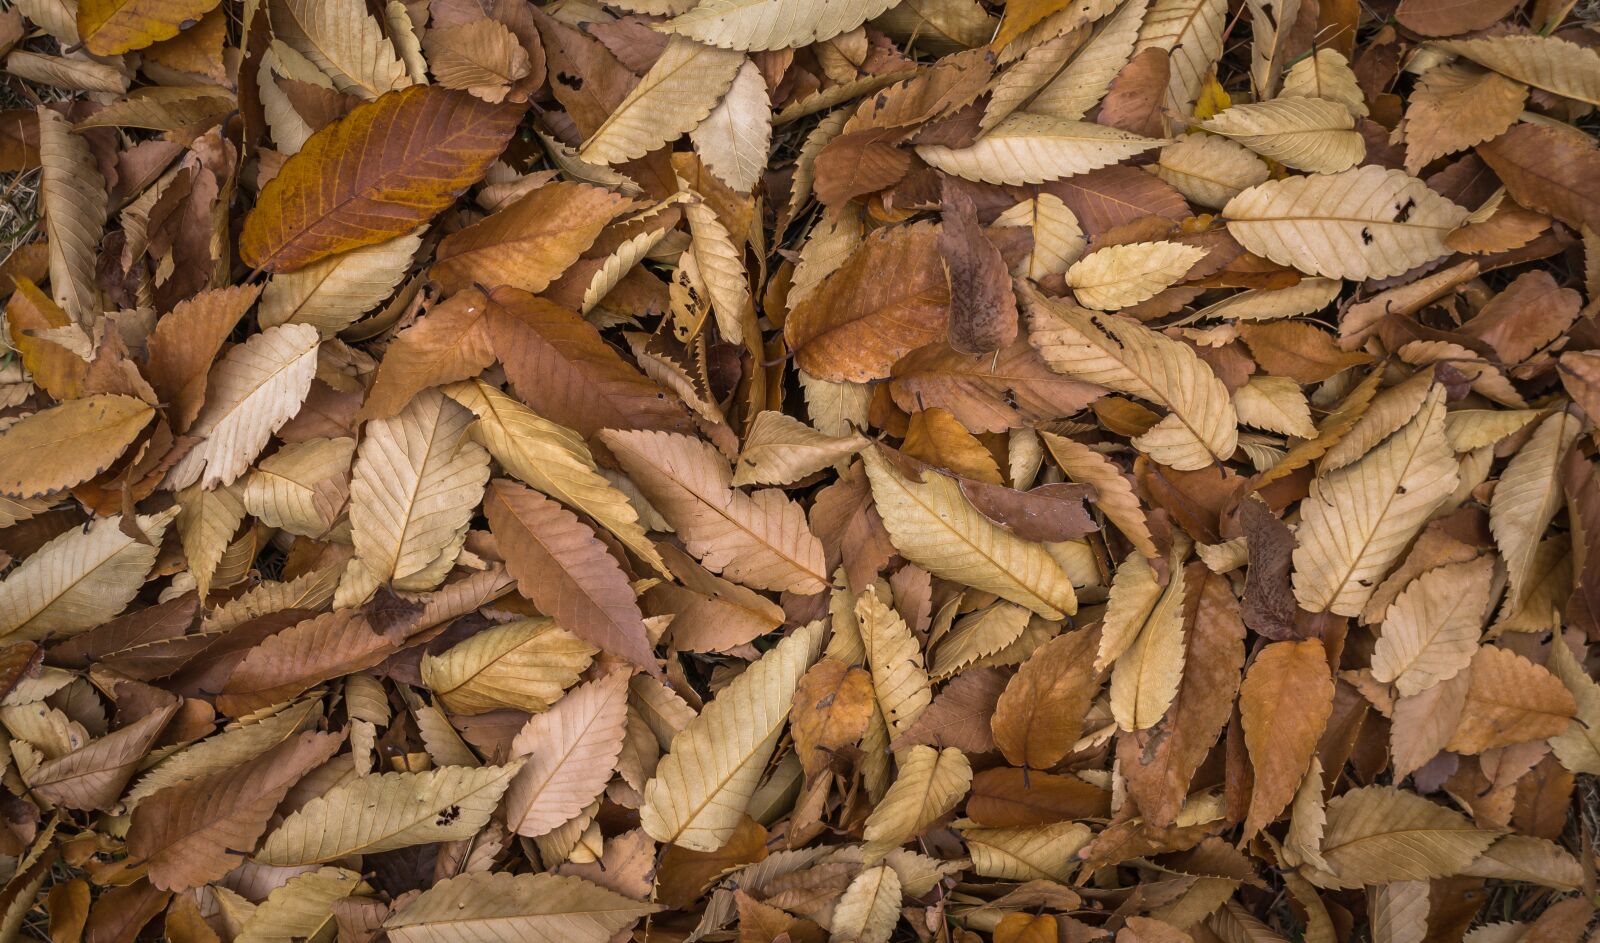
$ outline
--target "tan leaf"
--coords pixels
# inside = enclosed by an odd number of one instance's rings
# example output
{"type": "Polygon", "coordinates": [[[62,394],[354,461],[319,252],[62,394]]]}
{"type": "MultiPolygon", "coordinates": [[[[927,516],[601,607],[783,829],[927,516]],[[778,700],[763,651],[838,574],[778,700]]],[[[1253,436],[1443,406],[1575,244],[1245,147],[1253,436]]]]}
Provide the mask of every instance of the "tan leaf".
{"type": "Polygon", "coordinates": [[[766,410],[757,414],[746,437],[735,467],[732,484],[738,486],[755,484],[780,485],[792,483],[824,469],[847,458],[868,444],[862,435],[829,436],[777,410],[766,410]]]}
{"type": "Polygon", "coordinates": [[[1155,47],[1172,51],[1171,72],[1165,106],[1176,114],[1192,114],[1195,101],[1223,50],[1224,29],[1228,14],[1227,4],[1218,0],[1154,0],[1141,25],[1136,50],[1155,47]]]}
{"type": "Polygon", "coordinates": [[[1290,377],[1258,376],[1233,391],[1233,401],[1241,423],[1285,435],[1308,439],[1316,437],[1316,428],[1312,421],[1310,407],[1298,382],[1290,377]]]}
{"type": "Polygon", "coordinates": [[[1266,163],[1245,147],[1226,138],[1214,135],[1190,134],[1161,149],[1155,171],[1157,176],[1177,189],[1191,200],[1208,207],[1220,208],[1240,192],[1270,179],[1270,172],[1266,163]]]}
{"type": "Polygon", "coordinates": [[[10,572],[0,584],[0,637],[11,642],[74,634],[102,624],[120,613],[137,593],[156,560],[160,539],[175,513],[170,511],[157,515],[139,515],[136,526],[153,542],[148,544],[135,540],[122,530],[120,516],[96,519],[88,528],[70,528],[43,545],[10,572]]]}
{"type": "Polygon", "coordinates": [[[900,918],[902,884],[894,868],[885,865],[863,869],[839,898],[832,915],[830,940],[839,943],[888,943],[900,918]]]}
{"type": "Polygon", "coordinates": [[[747,194],[756,187],[767,164],[772,134],[772,112],[766,84],[758,67],[748,59],[741,66],[732,84],[720,103],[689,133],[695,149],[710,171],[734,191],[747,194]]]}
{"type": "Polygon", "coordinates": [[[640,902],[580,878],[546,873],[515,875],[503,872],[483,872],[457,876],[441,881],[397,909],[383,924],[384,935],[398,943],[444,943],[462,938],[536,940],[564,940],[570,943],[605,943],[646,915],[661,909],[656,905],[640,902]]]}
{"type": "Polygon", "coordinates": [[[75,486],[104,472],[138,436],[155,413],[151,406],[132,396],[98,394],[81,399],[71,400],[27,416],[0,432],[0,493],[19,498],[33,498],[75,486]]]}
{"type": "Polygon", "coordinates": [[[183,490],[178,496],[179,512],[177,520],[180,541],[198,592],[203,599],[209,592],[219,564],[239,529],[247,512],[242,500],[242,482],[206,491],[195,485],[183,490]]]}
{"type": "Polygon", "coordinates": [[[1272,101],[1235,105],[1202,123],[1200,127],[1234,140],[1257,153],[1294,168],[1320,174],[1330,174],[1347,170],[1362,160],[1366,152],[1365,141],[1354,129],[1354,117],[1344,104],[1322,98],[1281,97],[1272,101]]]}
{"type": "Polygon", "coordinates": [[[909,729],[932,700],[931,686],[924,663],[921,646],[904,619],[880,600],[874,590],[869,589],[857,600],[855,611],[876,700],[891,736],[901,735],[909,729]]]}
{"type": "Polygon", "coordinates": [[[1035,184],[1084,173],[1116,163],[1167,143],[1091,122],[1058,119],[1041,115],[1019,114],[1006,119],[967,148],[953,148],[943,145],[922,145],[917,148],[918,156],[935,168],[964,179],[995,184],[1035,184]]]}
{"type": "Polygon", "coordinates": [[[267,329],[228,351],[218,362],[208,383],[205,402],[188,434],[203,440],[170,469],[164,485],[176,491],[199,481],[204,489],[232,482],[242,474],[265,447],[272,435],[299,411],[314,378],[320,337],[316,330],[306,325],[291,324],[267,329]]]}
{"type": "Polygon", "coordinates": [[[422,681],[451,713],[471,715],[506,707],[535,713],[548,709],[590,664],[597,649],[568,632],[549,619],[522,619],[485,629],[438,654],[423,655],[420,667],[422,681]]]}
{"type": "Polygon", "coordinates": [[[1313,481],[1296,534],[1293,587],[1300,605],[1310,611],[1331,611],[1340,615],[1358,615],[1380,580],[1434,510],[1452,494],[1457,482],[1457,463],[1443,432],[1444,390],[1434,386],[1418,414],[1360,460],[1313,481]]]}
{"type": "Polygon", "coordinates": [[[1328,803],[1328,823],[1321,852],[1330,866],[1329,872],[1311,872],[1306,875],[1317,885],[1329,888],[1347,888],[1388,883],[1399,880],[1425,880],[1459,873],[1490,845],[1499,833],[1474,827],[1464,816],[1415,794],[1384,786],[1369,786],[1340,795],[1328,803]]]}
{"type": "Polygon", "coordinates": [[[1112,246],[1092,252],[1074,263],[1065,273],[1065,280],[1080,304],[1100,310],[1113,311],[1147,300],[1181,279],[1205,254],[1204,250],[1186,244],[1162,241],[1112,246]]]}
{"type": "Polygon", "coordinates": [[[517,760],[505,766],[467,767],[443,767],[420,773],[387,773],[358,777],[305,803],[269,834],[254,858],[265,865],[283,867],[331,861],[352,854],[369,854],[426,843],[456,840],[474,836],[487,822],[509,782],[523,764],[517,760]]]}
{"type": "Polygon", "coordinates": [[[1019,640],[1028,628],[1032,614],[1022,607],[1007,603],[997,603],[957,620],[938,640],[930,667],[930,675],[935,680],[944,681],[977,662],[1001,652],[1019,640]]]}
{"type": "Polygon", "coordinates": [[[1075,378],[1146,399],[1170,410],[1168,416],[1134,440],[1134,444],[1158,462],[1180,470],[1196,470],[1230,458],[1237,445],[1237,419],[1228,390],[1189,346],[1122,317],[1100,315],[1064,302],[1052,301],[1031,290],[1022,293],[1028,309],[1029,339],[1053,369],[1075,378]]]}
{"type": "Polygon", "coordinates": [[[466,438],[471,419],[469,412],[435,391],[417,396],[397,417],[369,421],[355,460],[350,491],[350,519],[357,560],[370,580],[422,591],[436,587],[452,564],[472,513],[481,500],[488,473],[488,457],[480,446],[466,438]]]}
{"type": "Polygon", "coordinates": [[[95,279],[100,233],[108,215],[108,197],[105,179],[95,163],[87,139],[72,132],[69,122],[54,110],[40,106],[38,116],[40,165],[39,194],[49,254],[50,287],[54,301],[80,325],[90,325],[99,319],[104,304],[95,279]]]}
{"type": "Polygon", "coordinates": [[[424,43],[431,69],[441,85],[447,88],[463,89],[492,104],[503,101],[513,83],[527,75],[531,69],[530,57],[514,34],[502,22],[485,17],[456,26],[429,29],[425,34],[424,43]]]}
{"type": "Polygon", "coordinates": [[[740,53],[705,45],[682,36],[672,36],[661,56],[586,142],[580,152],[581,159],[606,166],[637,158],[693,129],[707,117],[730,88],[745,58],[740,53]]]}
{"type": "Polygon", "coordinates": [[[303,55],[329,78],[343,92],[370,100],[413,83],[377,20],[368,14],[366,6],[356,0],[272,0],[270,6],[275,36],[303,55]]]}
{"type": "Polygon", "coordinates": [[[1507,605],[1513,609],[1521,602],[1536,574],[1533,568],[1539,543],[1555,514],[1563,504],[1561,480],[1566,455],[1581,432],[1581,421],[1569,411],[1561,410],[1543,421],[1502,472],[1490,504],[1490,525],[1499,551],[1506,564],[1510,586],[1507,605]]]}
{"type": "Polygon", "coordinates": [[[1158,555],[1144,512],[1127,476],[1103,456],[1084,445],[1068,438],[1041,431],[1041,436],[1052,456],[1070,480],[1093,486],[1096,491],[1096,505],[1138,551],[1147,557],[1153,558],[1158,555]]]}
{"type": "MultiPolygon", "coordinates": [[[[1071,30],[1065,36],[1033,46],[1017,65],[1001,76],[1001,83],[1014,76],[1025,79],[1018,94],[1030,93],[1040,81],[1044,82],[1026,103],[1025,110],[1029,113],[1069,120],[1083,119],[1105,94],[1111,82],[1133,56],[1142,21],[1148,10],[1148,0],[1118,3],[1101,2],[1069,6],[1065,11],[1069,24],[1081,10],[1084,19],[1096,18],[1093,34],[1085,40],[1075,35],[1079,31],[1064,22],[1060,27],[1071,30]],[[1045,75],[1031,78],[1025,66],[1038,59],[1045,75]],[[1072,57],[1063,69],[1054,62],[1062,53],[1072,57]]],[[[1003,101],[1006,96],[1003,83],[995,92],[995,101],[1003,101]]],[[[1058,24],[1048,20],[1040,29],[1054,30],[1058,24]]]]}
{"type": "Polygon", "coordinates": [[[349,492],[351,462],[356,446],[354,438],[316,438],[286,445],[261,462],[245,481],[242,498],[245,509],[268,525],[307,537],[317,538],[327,533],[344,508],[349,492]]]}
{"type": "Polygon", "coordinates": [[[1600,57],[1594,50],[1558,37],[1538,35],[1505,35],[1484,38],[1446,40],[1435,44],[1444,51],[1464,57],[1522,83],[1559,95],[1594,105],[1600,105],[1600,57]]]}
{"type": "Polygon", "coordinates": [[[1557,635],[1552,644],[1548,667],[1567,687],[1576,704],[1576,713],[1565,731],[1549,738],[1552,751],[1566,769],[1575,773],[1600,770],[1600,685],[1582,668],[1584,649],[1580,649],[1576,656],[1561,636],[1557,635]]]}
{"type": "Polygon", "coordinates": [[[614,671],[600,679],[574,688],[548,711],[532,717],[511,743],[511,758],[527,757],[527,761],[512,781],[505,794],[506,825],[517,834],[532,837],[542,836],[577,816],[599,796],[612,775],[623,746],[627,717],[628,671],[614,671]]]}
{"type": "Polygon", "coordinates": [[[589,516],[621,541],[630,550],[663,573],[667,569],[639,522],[639,516],[626,496],[601,475],[583,438],[571,429],[547,420],[490,385],[478,380],[446,387],[446,393],[473,411],[479,420],[470,429],[474,439],[484,445],[505,470],[530,486],[589,516]]]}
{"type": "Polygon", "coordinates": [[[230,911],[238,902],[243,903],[242,913],[230,913],[229,920],[242,924],[236,937],[237,943],[291,943],[295,940],[314,939],[336,931],[333,909],[336,903],[350,897],[368,893],[372,890],[356,872],[332,866],[305,871],[292,877],[271,892],[260,904],[253,906],[236,894],[221,906],[230,911]]]}
{"type": "Polygon", "coordinates": [[[1466,210],[1437,195],[1422,182],[1399,171],[1368,165],[1334,174],[1292,177],[1260,184],[1237,194],[1223,208],[1229,233],[1250,251],[1310,274],[1338,278],[1380,278],[1398,274],[1448,253],[1444,237],[1466,217],[1466,210]]]}
{"type": "Polygon", "coordinates": [[[1472,662],[1490,601],[1493,571],[1492,557],[1486,556],[1467,562],[1437,567],[1421,575],[1388,607],[1372,657],[1372,676],[1380,682],[1393,683],[1400,696],[1413,695],[1441,681],[1450,679],[1472,662]]]}
{"type": "MultiPolygon", "coordinates": [[[[1183,671],[1186,652],[1184,629],[1185,589],[1185,569],[1174,566],[1166,586],[1144,611],[1123,612],[1124,595],[1120,593],[1106,611],[1108,628],[1133,634],[1116,658],[1111,677],[1110,700],[1112,713],[1119,728],[1129,732],[1147,729],[1157,723],[1167,711],[1178,691],[1183,671]],[[1119,624],[1111,625],[1113,617],[1119,624]]],[[[1150,598],[1147,594],[1135,594],[1135,598],[1125,600],[1131,608],[1150,598]]],[[[1132,564],[1135,569],[1144,564],[1132,564]]]]}
{"type": "Polygon", "coordinates": [[[1076,822],[1060,822],[1038,827],[998,828],[979,828],[963,826],[961,833],[967,844],[974,870],[981,875],[1011,881],[1047,880],[1061,882],[1069,881],[1082,862],[1077,853],[1090,841],[1092,833],[1086,824],[1076,822]]]}
{"type": "Polygon", "coordinates": [[[1077,602],[1070,578],[1043,545],[1026,541],[988,520],[963,497],[957,481],[929,469],[920,482],[904,476],[876,452],[868,450],[863,456],[876,505],[897,551],[937,576],[951,578],[993,593],[1051,619],[1076,612],[1077,602]]]}
{"type": "Polygon", "coordinates": [[[657,840],[699,851],[715,851],[727,842],[739,823],[784,727],[800,679],[821,652],[821,622],[794,631],[726,687],[672,739],[671,746],[645,788],[640,824],[657,840]]]}
{"type": "Polygon", "coordinates": [[[1083,231],[1075,214],[1059,197],[1048,193],[1041,193],[1037,196],[1017,204],[995,218],[994,225],[1027,227],[1033,234],[1033,245],[1026,262],[1015,270],[1016,274],[1037,281],[1053,274],[1061,274],[1083,254],[1086,244],[1083,231]]]}
{"type": "Polygon", "coordinates": [[[1420,78],[1409,100],[1399,131],[1404,137],[1406,148],[1405,170],[1414,176],[1435,159],[1494,138],[1511,126],[1520,114],[1527,96],[1527,88],[1495,72],[1476,70],[1460,64],[1446,64],[1431,69],[1420,78]]]}
{"type": "Polygon", "coordinates": [[[936,821],[953,809],[970,788],[972,770],[964,753],[954,747],[941,750],[916,744],[899,757],[897,777],[882,800],[874,806],[864,826],[864,854],[869,865],[879,861],[892,850],[922,833],[936,821]]]}
{"type": "Polygon", "coordinates": [[[892,0],[856,0],[815,9],[799,0],[713,0],[694,5],[692,9],[667,21],[661,29],[719,47],[754,51],[799,47],[827,40],[852,30],[893,6],[892,0]]]}
{"type": "Polygon", "coordinates": [[[1336,49],[1323,48],[1295,63],[1287,72],[1277,97],[1301,97],[1325,99],[1344,105],[1356,117],[1366,116],[1369,112],[1363,92],[1347,58],[1336,49]]]}
{"type": "Polygon", "coordinates": [[[370,245],[355,248],[312,263],[295,271],[271,275],[261,293],[261,305],[256,317],[263,328],[289,323],[308,323],[327,336],[342,330],[391,295],[404,276],[422,241],[418,233],[413,232],[370,245]]]}

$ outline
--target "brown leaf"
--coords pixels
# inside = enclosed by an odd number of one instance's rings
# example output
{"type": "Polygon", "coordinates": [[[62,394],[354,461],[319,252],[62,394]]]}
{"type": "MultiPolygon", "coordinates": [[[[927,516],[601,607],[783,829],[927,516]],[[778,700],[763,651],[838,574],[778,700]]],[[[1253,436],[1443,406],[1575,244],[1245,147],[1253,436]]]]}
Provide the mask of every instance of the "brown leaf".
{"type": "Polygon", "coordinates": [[[605,225],[630,206],[632,201],[601,188],[565,182],[542,185],[477,223],[452,234],[440,242],[430,275],[448,291],[458,291],[475,284],[493,288],[504,286],[540,293],[591,245],[605,225]]]}
{"type": "Polygon", "coordinates": [[[985,236],[971,198],[957,190],[947,189],[937,246],[949,278],[950,306],[948,343],[953,350],[965,354],[987,354],[1012,344],[1018,335],[1018,311],[1009,273],[999,250],[985,236]]]}
{"type": "Polygon", "coordinates": [[[970,753],[986,753],[996,748],[990,723],[997,702],[1009,679],[996,668],[971,668],[961,673],[935,695],[933,700],[919,715],[911,727],[893,741],[891,745],[896,750],[915,743],[939,748],[954,747],[970,753]]]}
{"type": "Polygon", "coordinates": [[[1423,36],[1452,36],[1487,28],[1517,9],[1520,0],[1402,0],[1395,12],[1395,18],[1408,29],[1423,36]]]}
{"type": "Polygon", "coordinates": [[[148,862],[150,882],[162,890],[183,890],[217,880],[240,865],[246,849],[254,849],[279,803],[302,776],[331,757],[343,742],[343,735],[305,732],[280,744],[248,762],[214,774],[184,781],[162,790],[142,801],[134,812],[128,835],[128,852],[148,862]]]}
{"type": "Polygon", "coordinates": [[[1172,823],[1188,794],[1192,780],[1232,714],[1245,658],[1245,628],[1239,616],[1238,602],[1222,577],[1197,564],[1193,564],[1185,576],[1184,619],[1184,672],[1176,695],[1165,716],[1153,728],[1119,736],[1117,752],[1131,793],[1144,817],[1158,824],[1172,823]]]}
{"type": "Polygon", "coordinates": [[[411,326],[397,335],[388,347],[361,414],[364,419],[387,419],[400,413],[417,393],[425,389],[476,376],[493,363],[495,356],[491,348],[488,321],[488,299],[478,290],[466,290],[456,294],[431,309],[411,326]]]}
{"type": "Polygon", "coordinates": [[[800,509],[775,488],[748,493],[731,490],[732,473],[728,463],[707,443],[680,435],[650,431],[632,432],[605,430],[600,437],[627,470],[630,477],[706,567],[746,586],[810,595],[827,587],[821,544],[811,532],[800,509]]]}
{"type": "Polygon", "coordinates": [[[1371,362],[1371,355],[1340,350],[1331,335],[1309,324],[1299,322],[1275,321],[1266,323],[1245,323],[1240,325],[1241,335],[1262,370],[1269,375],[1290,377],[1301,383],[1314,383],[1322,381],[1347,368],[1371,362]]]}
{"type": "Polygon", "coordinates": [[[1473,754],[1499,747],[1547,738],[1564,731],[1576,711],[1576,704],[1567,688],[1549,671],[1508,649],[1493,645],[1480,647],[1466,673],[1470,674],[1464,710],[1446,748],[1455,752],[1473,754]]]}
{"type": "Polygon", "coordinates": [[[1524,123],[1512,126],[1506,133],[1477,148],[1477,152],[1501,180],[1512,197],[1525,206],[1548,214],[1572,226],[1586,226],[1600,231],[1600,194],[1593,185],[1600,176],[1600,149],[1591,138],[1567,128],[1524,123]]]}
{"type": "Polygon", "coordinates": [[[1083,501],[1094,496],[1090,486],[1060,483],[1043,485],[1025,492],[971,479],[961,479],[962,495],[987,518],[1029,541],[1051,543],[1078,539],[1099,529],[1083,507],[1083,501]]]}
{"type": "Polygon", "coordinates": [[[1332,711],[1334,684],[1328,668],[1327,655],[1320,638],[1294,642],[1275,642],[1262,649],[1255,657],[1240,688],[1239,704],[1254,780],[1243,833],[1251,836],[1277,818],[1291,801],[1308,768],[1332,711]]]}
{"type": "Polygon", "coordinates": [[[1248,542],[1249,562],[1240,613],[1247,627],[1268,638],[1280,641],[1299,637],[1295,628],[1297,606],[1290,584],[1294,539],[1291,529],[1267,508],[1266,503],[1249,496],[1239,506],[1240,526],[1248,542]]]}
{"type": "Polygon", "coordinates": [[[593,326],[575,312],[512,287],[500,287],[489,296],[489,335],[494,349],[519,397],[540,415],[592,437],[602,428],[647,429],[687,433],[693,428],[683,404],[623,359],[593,326]]]}
{"type": "Polygon", "coordinates": [[[1157,45],[1138,51],[1117,75],[1101,102],[1095,120],[1099,123],[1146,137],[1160,138],[1165,136],[1167,122],[1163,109],[1171,71],[1171,53],[1157,45]]]}
{"type": "Polygon", "coordinates": [[[400,236],[432,218],[483,175],[505,146],[521,118],[525,106],[518,104],[492,106],[468,94],[420,84],[390,93],[356,108],[344,119],[314,134],[267,184],[247,218],[239,242],[240,254],[245,263],[270,272],[291,272],[334,254],[400,236]]]}
{"type": "Polygon", "coordinates": [[[1521,363],[1565,334],[1576,320],[1582,306],[1582,298],[1575,290],[1560,287],[1546,271],[1532,271],[1519,276],[1486,304],[1462,328],[1462,333],[1491,347],[1500,361],[1508,365],[1521,363]]]}
{"type": "Polygon", "coordinates": [[[570,631],[598,647],[654,673],[659,671],[642,617],[626,574],[594,531],[558,503],[522,485],[501,479],[491,483],[485,509],[490,525],[520,592],[570,631]]]}
{"type": "Polygon", "coordinates": [[[996,745],[1011,764],[1045,770],[1059,762],[1070,750],[1079,737],[1091,701],[1098,692],[1100,679],[1093,667],[1093,655],[1100,641],[1097,626],[1062,634],[1039,648],[1019,669],[997,701],[992,721],[996,745]]]}
{"type": "Polygon", "coordinates": [[[950,295],[946,274],[937,254],[938,226],[927,223],[875,231],[837,272],[790,313],[785,323],[785,336],[801,368],[822,379],[863,382],[888,376],[895,361],[916,348],[942,340],[946,336],[950,295]],[[896,277],[883,277],[892,270],[896,277]]]}
{"type": "Polygon", "coordinates": [[[1074,776],[1005,767],[997,767],[975,774],[966,809],[968,816],[986,827],[1035,827],[1052,823],[1105,816],[1110,810],[1110,793],[1074,776]]]}
{"type": "Polygon", "coordinates": [[[863,669],[834,659],[825,658],[812,667],[800,680],[791,714],[792,730],[802,765],[812,777],[827,767],[832,753],[861,741],[875,713],[877,704],[870,674],[863,669]]]}
{"type": "Polygon", "coordinates": [[[237,718],[290,699],[317,684],[356,671],[371,668],[396,651],[402,638],[400,633],[386,634],[360,610],[343,609],[296,624],[280,631],[249,651],[229,675],[217,699],[218,709],[237,718]]]}
{"type": "Polygon", "coordinates": [[[1102,388],[1064,376],[1051,370],[1027,340],[1021,338],[991,356],[963,355],[946,345],[932,344],[911,352],[893,365],[890,391],[898,407],[909,412],[932,407],[947,409],[973,433],[1000,432],[1037,420],[1059,418],[1077,413],[1105,392],[1102,388]]]}

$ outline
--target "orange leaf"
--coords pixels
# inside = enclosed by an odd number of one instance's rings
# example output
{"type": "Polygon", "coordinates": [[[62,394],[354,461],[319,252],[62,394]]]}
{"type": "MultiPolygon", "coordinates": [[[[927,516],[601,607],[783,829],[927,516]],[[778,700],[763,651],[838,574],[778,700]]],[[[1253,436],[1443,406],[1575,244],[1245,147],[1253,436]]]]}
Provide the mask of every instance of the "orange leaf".
{"type": "Polygon", "coordinates": [[[1255,778],[1243,834],[1248,838],[1275,819],[1288,806],[1305,775],[1332,710],[1334,683],[1328,667],[1326,649],[1320,639],[1268,644],[1255,658],[1241,687],[1240,700],[1244,736],[1255,778]]]}
{"type": "Polygon", "coordinates": [[[217,6],[220,0],[81,0],[77,9],[77,24],[81,40],[89,52],[99,56],[111,56],[150,46],[157,42],[177,36],[182,29],[198,21],[208,12],[217,6]]]}
{"type": "Polygon", "coordinates": [[[506,145],[522,116],[525,104],[490,105],[466,93],[419,85],[385,94],[311,136],[262,190],[256,205],[245,220],[239,247],[241,258],[251,266],[275,273],[294,271],[328,256],[402,235],[425,223],[481,178],[506,145]]]}

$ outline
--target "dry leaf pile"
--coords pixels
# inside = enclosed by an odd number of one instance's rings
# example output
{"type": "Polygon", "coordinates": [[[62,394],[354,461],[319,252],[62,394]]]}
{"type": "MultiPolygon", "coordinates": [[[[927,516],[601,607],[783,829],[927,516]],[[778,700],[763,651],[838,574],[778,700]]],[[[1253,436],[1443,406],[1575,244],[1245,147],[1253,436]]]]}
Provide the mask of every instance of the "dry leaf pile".
{"type": "Polygon", "coordinates": [[[1600,760],[1600,435],[1600,8],[1551,0],[479,0],[17,0],[0,18],[9,108],[0,112],[6,239],[0,410],[0,940],[685,943],[1336,943],[1580,943],[1595,913],[1600,760]]]}

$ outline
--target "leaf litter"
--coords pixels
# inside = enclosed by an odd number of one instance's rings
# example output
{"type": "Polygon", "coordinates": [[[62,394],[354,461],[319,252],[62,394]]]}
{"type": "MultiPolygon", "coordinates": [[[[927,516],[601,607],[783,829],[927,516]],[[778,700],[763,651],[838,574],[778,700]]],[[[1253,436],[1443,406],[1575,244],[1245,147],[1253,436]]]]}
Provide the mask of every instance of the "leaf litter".
{"type": "Polygon", "coordinates": [[[0,409],[0,934],[55,941],[698,940],[750,943],[1582,941],[1595,914],[1600,635],[1600,234],[1600,39],[1594,7],[1548,0],[1008,0],[492,0],[25,0],[0,14],[9,106],[0,112],[0,171],[8,176],[0,409]]]}

